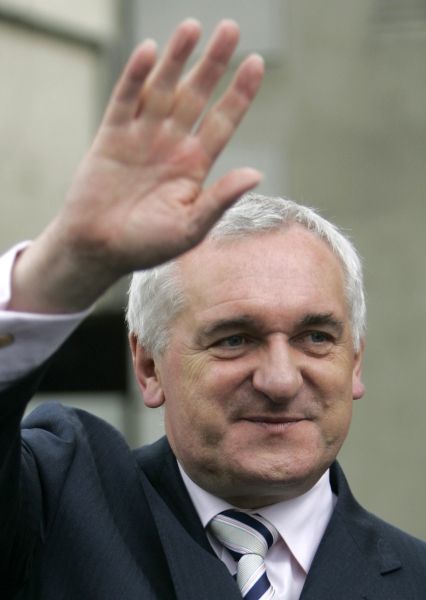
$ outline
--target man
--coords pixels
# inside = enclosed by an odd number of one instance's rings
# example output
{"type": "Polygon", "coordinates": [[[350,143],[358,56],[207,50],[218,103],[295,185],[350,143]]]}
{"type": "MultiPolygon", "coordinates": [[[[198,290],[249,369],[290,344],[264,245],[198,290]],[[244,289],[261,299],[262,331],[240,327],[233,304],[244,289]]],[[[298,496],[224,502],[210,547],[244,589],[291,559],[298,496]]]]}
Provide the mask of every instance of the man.
{"type": "Polygon", "coordinates": [[[232,22],[221,22],[201,59],[182,81],[179,74],[199,35],[199,24],[188,20],[177,29],[158,63],[151,42],[144,43],[130,60],[114,94],[93,147],[82,164],[62,212],[32,245],[15,249],[3,259],[3,273],[11,273],[11,289],[3,291],[1,396],[1,579],[5,597],[54,599],[225,598],[420,600],[426,588],[426,545],[371,516],[355,502],[335,458],[349,429],[352,401],[362,396],[361,368],[365,312],[359,259],[349,242],[331,225],[311,211],[281,199],[246,195],[207,233],[228,206],[259,181],[260,175],[252,169],[238,169],[205,190],[203,184],[211,165],[232,134],[259,87],[263,71],[260,59],[253,55],[243,62],[224,96],[196,124],[235,47],[239,31],[232,22]],[[104,290],[125,272],[147,269],[133,278],[128,315],[134,370],[147,406],[164,406],[167,437],[150,447],[131,452],[119,434],[102,421],[86,413],[57,406],[40,408],[26,422],[20,438],[19,425],[22,413],[43,371],[43,362],[104,290]]]}

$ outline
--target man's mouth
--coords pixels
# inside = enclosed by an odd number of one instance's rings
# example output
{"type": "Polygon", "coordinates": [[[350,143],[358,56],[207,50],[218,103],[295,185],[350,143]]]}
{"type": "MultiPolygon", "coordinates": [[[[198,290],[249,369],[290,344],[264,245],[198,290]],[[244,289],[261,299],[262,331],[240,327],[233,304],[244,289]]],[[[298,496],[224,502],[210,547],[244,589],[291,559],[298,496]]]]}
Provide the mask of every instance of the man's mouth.
{"type": "Polygon", "coordinates": [[[282,416],[260,415],[249,415],[241,418],[240,421],[248,423],[254,426],[262,427],[271,432],[279,433],[290,430],[292,428],[308,420],[306,417],[297,415],[298,416],[282,416]]]}

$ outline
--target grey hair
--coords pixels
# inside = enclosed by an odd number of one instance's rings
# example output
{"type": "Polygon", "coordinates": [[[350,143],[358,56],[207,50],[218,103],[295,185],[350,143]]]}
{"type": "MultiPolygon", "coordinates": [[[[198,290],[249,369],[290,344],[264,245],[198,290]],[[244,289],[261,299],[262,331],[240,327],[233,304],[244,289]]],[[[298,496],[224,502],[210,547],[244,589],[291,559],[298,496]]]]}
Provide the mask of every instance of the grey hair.
{"type": "MultiPolygon", "coordinates": [[[[312,209],[281,197],[268,197],[253,192],[244,196],[227,211],[211,230],[207,237],[214,240],[238,239],[259,233],[273,231],[296,223],[301,225],[324,241],[339,259],[344,270],[346,299],[350,313],[352,334],[355,350],[359,351],[366,327],[366,311],[361,260],[353,244],[336,226],[325,219],[312,209]]],[[[127,314],[127,321],[130,332],[136,335],[138,342],[142,345],[153,355],[161,354],[166,349],[168,337],[168,329],[173,320],[185,306],[184,286],[177,265],[177,258],[158,267],[135,273],[130,286],[127,314]]]]}

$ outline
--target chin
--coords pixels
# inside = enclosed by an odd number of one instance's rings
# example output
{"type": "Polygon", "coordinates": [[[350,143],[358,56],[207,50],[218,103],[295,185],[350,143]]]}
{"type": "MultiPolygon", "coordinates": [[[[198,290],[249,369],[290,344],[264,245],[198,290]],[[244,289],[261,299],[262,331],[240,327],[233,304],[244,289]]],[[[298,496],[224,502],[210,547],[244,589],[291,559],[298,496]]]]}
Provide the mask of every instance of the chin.
{"type": "Polygon", "coordinates": [[[282,494],[287,497],[302,494],[312,487],[327,469],[331,461],[321,460],[316,460],[311,457],[295,456],[283,456],[277,457],[276,454],[271,456],[257,456],[255,462],[252,456],[246,460],[242,458],[232,465],[232,473],[228,480],[233,480],[233,490],[250,494],[254,492],[261,493],[266,496],[282,494]]]}

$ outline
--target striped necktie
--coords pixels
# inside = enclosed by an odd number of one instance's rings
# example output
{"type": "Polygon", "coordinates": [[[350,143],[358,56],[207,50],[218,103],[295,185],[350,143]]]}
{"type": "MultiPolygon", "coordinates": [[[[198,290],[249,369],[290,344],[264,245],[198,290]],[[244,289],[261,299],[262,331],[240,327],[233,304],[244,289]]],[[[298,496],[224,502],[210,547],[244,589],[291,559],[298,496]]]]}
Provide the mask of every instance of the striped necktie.
{"type": "Polygon", "coordinates": [[[266,573],[265,556],[268,550],[278,539],[279,535],[273,525],[259,515],[248,514],[231,508],[220,513],[209,523],[210,530],[217,539],[226,547],[237,562],[237,583],[245,600],[271,600],[275,595],[266,573]]]}

